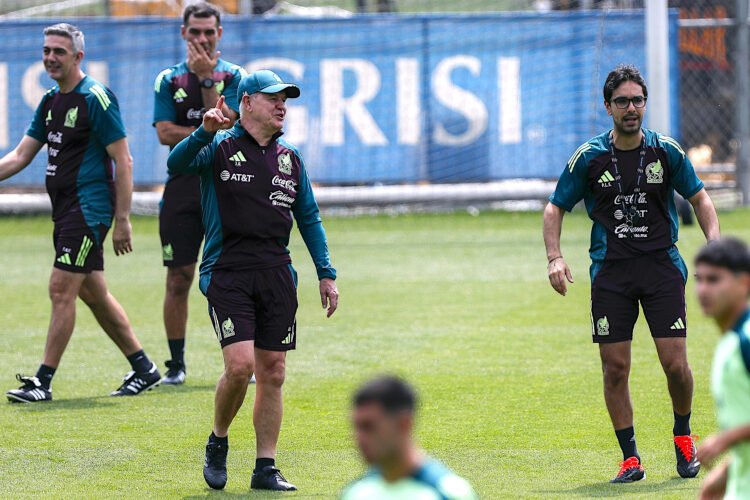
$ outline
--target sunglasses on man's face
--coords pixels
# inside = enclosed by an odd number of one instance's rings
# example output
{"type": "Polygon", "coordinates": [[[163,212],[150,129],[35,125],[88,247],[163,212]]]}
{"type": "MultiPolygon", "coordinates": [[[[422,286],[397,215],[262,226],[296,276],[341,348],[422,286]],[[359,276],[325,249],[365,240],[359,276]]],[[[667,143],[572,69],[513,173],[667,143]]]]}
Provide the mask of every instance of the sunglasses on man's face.
{"type": "Polygon", "coordinates": [[[622,96],[612,99],[611,102],[619,109],[627,109],[632,101],[634,108],[642,108],[645,106],[647,98],[643,96],[637,96],[630,98],[622,96]]]}

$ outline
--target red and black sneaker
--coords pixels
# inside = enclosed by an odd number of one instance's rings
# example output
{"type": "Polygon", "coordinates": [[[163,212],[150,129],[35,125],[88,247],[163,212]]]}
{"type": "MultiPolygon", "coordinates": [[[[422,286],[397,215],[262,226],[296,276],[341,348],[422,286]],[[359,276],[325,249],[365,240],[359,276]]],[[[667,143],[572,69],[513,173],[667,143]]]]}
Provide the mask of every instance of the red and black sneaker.
{"type": "Polygon", "coordinates": [[[610,480],[610,483],[631,483],[645,479],[646,475],[644,468],[641,465],[640,461],[637,457],[633,456],[624,461],[619,463],[620,467],[619,473],[614,479],[610,480]]]}
{"type": "Polygon", "coordinates": [[[683,478],[692,478],[696,476],[700,469],[700,463],[696,458],[696,447],[694,443],[699,437],[695,435],[687,435],[683,436],[674,436],[674,443],[677,462],[676,468],[679,475],[683,478]]]}

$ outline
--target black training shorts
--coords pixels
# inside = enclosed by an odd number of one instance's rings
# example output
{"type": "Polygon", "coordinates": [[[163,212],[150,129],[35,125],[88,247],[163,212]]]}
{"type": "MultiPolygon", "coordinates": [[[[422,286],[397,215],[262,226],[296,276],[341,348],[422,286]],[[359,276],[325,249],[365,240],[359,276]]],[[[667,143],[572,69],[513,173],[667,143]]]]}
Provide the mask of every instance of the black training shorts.
{"type": "Polygon", "coordinates": [[[105,238],[109,228],[103,224],[99,224],[96,229],[96,235],[93,229],[82,222],[63,222],[54,224],[53,241],[56,253],[54,267],[70,272],[88,274],[94,271],[103,271],[104,267],[103,252],[103,247],[101,243],[105,238]]]}
{"type": "Polygon", "coordinates": [[[200,178],[196,175],[178,175],[170,178],[165,187],[159,214],[159,230],[161,240],[164,266],[171,267],[180,267],[193,264],[197,261],[200,248],[204,233],[202,218],[200,187],[200,178]]]}
{"type": "Polygon", "coordinates": [[[686,317],[685,284],[687,276],[687,269],[676,248],[626,259],[621,259],[592,263],[591,311],[593,342],[598,343],[612,343],[632,340],[634,326],[639,314],[639,303],[642,307],[653,338],[686,337],[686,317]]]}
{"type": "Polygon", "coordinates": [[[236,342],[254,340],[257,348],[272,351],[288,351],[296,348],[296,313],[298,305],[296,291],[296,273],[289,264],[268,269],[245,271],[215,270],[211,276],[211,280],[206,293],[209,305],[209,314],[222,348],[236,342]]]}

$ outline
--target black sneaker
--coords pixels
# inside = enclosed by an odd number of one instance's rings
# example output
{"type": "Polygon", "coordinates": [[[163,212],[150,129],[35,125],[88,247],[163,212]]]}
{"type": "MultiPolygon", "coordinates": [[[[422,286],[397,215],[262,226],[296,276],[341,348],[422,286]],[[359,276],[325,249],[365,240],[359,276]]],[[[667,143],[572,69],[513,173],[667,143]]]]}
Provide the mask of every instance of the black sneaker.
{"type": "Polygon", "coordinates": [[[151,368],[148,372],[142,373],[137,373],[133,371],[128,372],[124,378],[122,384],[117,390],[110,393],[110,396],[134,396],[142,393],[158,385],[161,380],[161,376],[155,364],[153,362],[151,368]]]}
{"type": "Polygon", "coordinates": [[[7,391],[6,396],[10,402],[25,403],[44,401],[52,401],[51,389],[44,387],[36,376],[27,377],[16,374],[16,379],[24,385],[16,389],[7,391]]]}
{"type": "Polygon", "coordinates": [[[254,470],[252,475],[251,486],[252,489],[287,491],[295,491],[298,489],[286,480],[281,473],[279,469],[271,465],[264,467],[259,471],[254,470]]]}
{"type": "Polygon", "coordinates": [[[620,470],[618,474],[614,479],[610,480],[610,483],[631,483],[645,479],[646,475],[645,471],[641,465],[639,459],[636,457],[631,457],[620,463],[620,470]]]}
{"type": "Polygon", "coordinates": [[[700,469],[700,463],[696,458],[696,447],[694,442],[699,437],[691,434],[684,436],[674,436],[674,443],[677,462],[676,467],[679,475],[683,478],[692,478],[696,476],[700,469]]]}
{"type": "Polygon", "coordinates": [[[168,369],[167,374],[161,379],[161,384],[168,385],[180,385],[184,383],[186,376],[186,367],[184,361],[179,361],[169,360],[164,363],[168,369]]]}
{"type": "Polygon", "coordinates": [[[203,471],[204,479],[209,486],[214,489],[223,489],[227,481],[227,473],[226,462],[228,449],[228,445],[223,444],[209,440],[206,446],[206,453],[203,471]]]}

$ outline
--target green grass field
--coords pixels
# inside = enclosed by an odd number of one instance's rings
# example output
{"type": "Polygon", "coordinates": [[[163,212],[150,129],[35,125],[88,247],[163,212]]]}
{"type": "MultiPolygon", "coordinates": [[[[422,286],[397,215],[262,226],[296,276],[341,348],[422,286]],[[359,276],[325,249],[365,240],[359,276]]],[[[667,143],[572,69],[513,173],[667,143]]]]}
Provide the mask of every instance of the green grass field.
{"type": "MultiPolygon", "coordinates": [[[[352,218],[329,218],[325,221],[341,294],[340,310],[328,321],[320,308],[313,266],[295,230],[291,251],[300,275],[299,349],[289,355],[284,421],[277,460],[287,477],[301,489],[292,498],[335,498],[342,487],[365,470],[353,447],[348,419],[349,397],[358,383],[378,372],[398,372],[413,381],[421,393],[418,439],[429,452],[469,479],[483,498],[582,498],[586,497],[693,498],[700,481],[677,479],[671,435],[672,417],[665,381],[643,318],[635,333],[632,382],[637,438],[649,479],[636,485],[608,485],[620,457],[603,402],[597,348],[590,342],[588,263],[589,220],[579,212],[565,218],[563,248],[577,280],[566,298],[557,296],[548,285],[539,213],[495,213],[352,218]]],[[[160,387],[138,398],[108,398],[129,367],[80,301],[76,330],[53,384],[54,402],[27,406],[0,403],[1,498],[185,498],[218,497],[279,498],[283,495],[251,492],[250,477],[255,457],[251,411],[253,390],[230,431],[229,482],[225,492],[210,492],[201,475],[205,441],[211,428],[214,385],[222,370],[221,354],[207,316],[205,299],[194,287],[187,345],[188,380],[181,388],[160,387]]],[[[15,372],[33,374],[40,362],[50,310],[46,288],[52,260],[51,223],[46,217],[0,218],[0,324],[0,390],[16,387],[15,372]]],[[[109,287],[125,308],[147,353],[161,365],[169,357],[161,320],[164,277],[155,218],[133,218],[135,253],[116,259],[107,240],[106,261],[109,287]]],[[[689,350],[696,383],[692,430],[705,437],[716,429],[709,389],[710,359],[718,337],[714,324],[701,317],[689,282],[689,350]]],[[[750,240],[747,211],[720,213],[723,230],[750,240]]],[[[695,225],[681,230],[681,249],[689,263],[703,239],[695,225]]]]}

